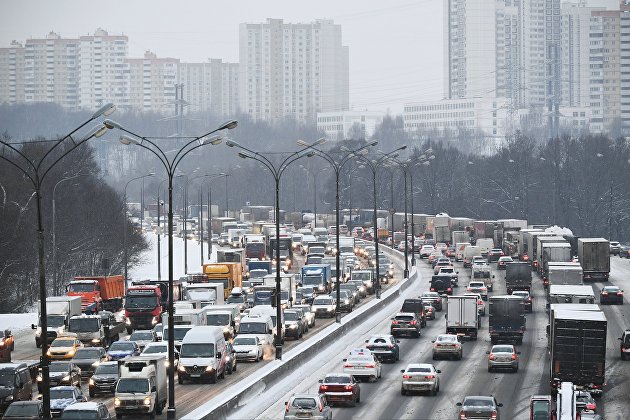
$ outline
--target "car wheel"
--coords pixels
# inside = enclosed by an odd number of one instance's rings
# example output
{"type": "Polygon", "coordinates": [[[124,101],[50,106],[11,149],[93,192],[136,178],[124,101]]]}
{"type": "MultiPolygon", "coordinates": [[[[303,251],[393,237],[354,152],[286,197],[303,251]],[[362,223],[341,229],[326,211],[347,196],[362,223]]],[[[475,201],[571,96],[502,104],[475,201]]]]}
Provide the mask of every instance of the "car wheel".
{"type": "Polygon", "coordinates": [[[122,419],[123,417],[123,415],[121,414],[116,413],[116,419],[122,419]]]}
{"type": "Polygon", "coordinates": [[[437,360],[437,358],[435,354],[432,355],[432,360],[437,360]]]}
{"type": "Polygon", "coordinates": [[[401,395],[405,396],[406,394],[407,396],[407,391],[403,388],[401,388],[401,395]]]}
{"type": "Polygon", "coordinates": [[[215,384],[216,384],[218,379],[218,375],[216,371],[215,370],[213,374],[210,378],[210,383],[215,384]]]}
{"type": "Polygon", "coordinates": [[[519,369],[517,365],[513,370],[514,373],[518,372],[518,368],[519,369]]]}
{"type": "Polygon", "coordinates": [[[182,377],[178,375],[178,382],[180,385],[184,384],[184,381],[182,377]]]}
{"type": "Polygon", "coordinates": [[[431,396],[436,396],[437,394],[437,388],[436,390],[435,388],[431,390],[431,396]]]}
{"type": "Polygon", "coordinates": [[[95,394],[94,392],[90,390],[89,392],[89,396],[90,398],[94,398],[95,394]]]}
{"type": "Polygon", "coordinates": [[[127,334],[131,334],[133,331],[133,329],[129,327],[126,328],[127,334]]]}

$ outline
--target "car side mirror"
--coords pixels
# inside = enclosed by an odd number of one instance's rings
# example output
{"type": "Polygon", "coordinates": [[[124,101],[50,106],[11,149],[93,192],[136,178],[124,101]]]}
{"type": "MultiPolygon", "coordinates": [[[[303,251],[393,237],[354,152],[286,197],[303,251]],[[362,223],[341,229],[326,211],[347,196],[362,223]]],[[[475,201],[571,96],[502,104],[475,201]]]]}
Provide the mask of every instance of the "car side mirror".
{"type": "MultiPolygon", "coordinates": [[[[369,341],[370,340],[365,340],[365,343],[368,343],[369,341]]],[[[392,319],[393,319],[393,318],[392,317],[392,319]]]]}
{"type": "Polygon", "coordinates": [[[486,354],[490,354],[490,351],[487,351],[486,354]]]}
{"type": "Polygon", "coordinates": [[[436,340],[431,340],[432,343],[435,343],[436,340]]]}
{"type": "Polygon", "coordinates": [[[217,359],[221,359],[222,355],[222,354],[221,352],[217,352],[216,357],[217,359]]]}
{"type": "Polygon", "coordinates": [[[435,371],[438,373],[442,373],[442,371],[438,369],[438,370],[435,371]]]}
{"type": "Polygon", "coordinates": [[[317,381],[319,382],[317,383],[323,383],[323,380],[321,379],[317,381]]]}
{"type": "Polygon", "coordinates": [[[403,373],[405,372],[405,369],[401,369],[400,372],[403,373]]]}
{"type": "Polygon", "coordinates": [[[396,343],[400,343],[400,340],[396,340],[396,343]]]}
{"type": "Polygon", "coordinates": [[[516,351],[517,355],[518,355],[522,354],[521,353],[519,350],[517,353],[516,351]]]}
{"type": "Polygon", "coordinates": [[[497,403],[498,408],[499,407],[503,407],[503,404],[501,403],[497,403]]]}
{"type": "Polygon", "coordinates": [[[38,328],[37,327],[35,324],[31,324],[31,328],[34,330],[38,328]]]}
{"type": "Polygon", "coordinates": [[[348,360],[345,358],[341,360],[344,362],[345,362],[348,360]]]}
{"type": "Polygon", "coordinates": [[[455,404],[457,405],[456,406],[460,407],[463,405],[461,404],[463,403],[459,402],[455,404]]]}
{"type": "Polygon", "coordinates": [[[286,406],[288,406],[288,402],[285,401],[284,404],[286,406]]]}

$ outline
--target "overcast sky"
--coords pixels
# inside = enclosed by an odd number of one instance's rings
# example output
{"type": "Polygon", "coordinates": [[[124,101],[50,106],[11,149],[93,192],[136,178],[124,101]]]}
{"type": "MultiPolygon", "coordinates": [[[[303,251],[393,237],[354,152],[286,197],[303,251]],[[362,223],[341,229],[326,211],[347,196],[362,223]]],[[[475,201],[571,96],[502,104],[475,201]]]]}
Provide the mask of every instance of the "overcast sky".
{"type": "MultiPolygon", "coordinates": [[[[229,62],[238,62],[238,31],[240,23],[260,23],[269,18],[280,18],[292,23],[307,23],[321,18],[332,19],[342,26],[343,44],[350,47],[350,100],[352,109],[387,110],[394,114],[401,113],[403,104],[407,102],[441,99],[443,95],[443,0],[185,0],[108,0],[98,2],[87,0],[0,0],[0,47],[8,46],[12,40],[23,42],[28,38],[42,38],[52,30],[64,37],[92,34],[99,26],[112,34],[128,34],[130,57],[142,57],[147,49],[162,57],[178,58],[184,62],[201,62],[211,58],[219,58],[229,62]]],[[[590,5],[615,7],[619,0],[589,0],[590,5]]]]}
{"type": "Polygon", "coordinates": [[[404,102],[438,99],[443,97],[442,64],[442,0],[394,1],[370,0],[169,0],[112,0],[100,2],[81,0],[0,0],[0,47],[7,47],[13,39],[23,43],[28,38],[43,38],[52,30],[64,37],[92,34],[99,26],[112,34],[128,34],[130,57],[141,57],[147,49],[162,57],[178,58],[184,62],[202,62],[211,57],[238,63],[238,32],[240,23],[260,23],[269,18],[280,18],[289,23],[305,23],[320,19],[331,19],[342,26],[343,44],[350,47],[350,100],[352,109],[389,110],[395,114],[401,113],[404,102]]]}

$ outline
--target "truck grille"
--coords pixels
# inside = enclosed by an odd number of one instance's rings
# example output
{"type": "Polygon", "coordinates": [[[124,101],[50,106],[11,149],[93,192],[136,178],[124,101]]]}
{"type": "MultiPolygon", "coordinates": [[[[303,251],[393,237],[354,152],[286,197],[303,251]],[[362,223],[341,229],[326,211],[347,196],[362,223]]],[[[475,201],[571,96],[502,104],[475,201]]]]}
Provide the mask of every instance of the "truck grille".
{"type": "Polygon", "coordinates": [[[194,365],[196,366],[187,366],[186,368],[186,372],[189,374],[201,374],[205,372],[206,367],[204,366],[200,366],[194,365]]]}

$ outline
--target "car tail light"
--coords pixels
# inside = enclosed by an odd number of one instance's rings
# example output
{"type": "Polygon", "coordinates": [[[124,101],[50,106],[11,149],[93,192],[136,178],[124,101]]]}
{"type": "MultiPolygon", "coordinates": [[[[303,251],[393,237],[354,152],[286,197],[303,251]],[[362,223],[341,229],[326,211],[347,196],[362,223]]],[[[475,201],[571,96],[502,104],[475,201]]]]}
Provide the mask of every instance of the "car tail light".
{"type": "Polygon", "coordinates": [[[398,323],[398,321],[396,320],[392,320],[392,324],[395,325],[399,324],[398,323]]]}
{"type": "Polygon", "coordinates": [[[352,390],[353,387],[351,385],[347,385],[343,387],[345,388],[343,389],[348,390],[352,390]]]}
{"type": "Polygon", "coordinates": [[[351,364],[346,363],[345,365],[344,363],[344,368],[351,368],[355,367],[351,364]]]}
{"type": "Polygon", "coordinates": [[[375,364],[369,363],[371,364],[366,364],[366,366],[364,367],[369,368],[375,368],[375,364]]]}
{"type": "Polygon", "coordinates": [[[624,292],[621,291],[617,292],[617,295],[623,295],[623,293],[624,292]]]}
{"type": "Polygon", "coordinates": [[[479,300],[477,301],[478,305],[479,305],[483,304],[483,300],[479,300]]]}
{"type": "Polygon", "coordinates": [[[491,415],[491,419],[497,419],[497,411],[495,410],[494,409],[491,415]]]}
{"type": "Polygon", "coordinates": [[[461,409],[459,417],[461,420],[465,420],[466,419],[466,415],[464,411],[462,410],[461,409]]]}
{"type": "Polygon", "coordinates": [[[453,289],[449,287],[448,289],[447,287],[447,292],[451,292],[452,290],[453,289]]]}
{"type": "Polygon", "coordinates": [[[517,356],[516,354],[512,354],[511,357],[512,360],[517,360],[517,356]]]}
{"type": "Polygon", "coordinates": [[[434,379],[435,377],[435,375],[429,375],[425,376],[425,379],[434,379]]]}
{"type": "Polygon", "coordinates": [[[434,292],[432,291],[435,291],[435,289],[436,288],[432,287],[431,286],[430,291],[434,292]]]}
{"type": "Polygon", "coordinates": [[[467,287],[467,291],[469,292],[473,290],[472,289],[471,287],[467,287]]]}
{"type": "Polygon", "coordinates": [[[538,262],[537,261],[533,261],[535,262],[533,263],[535,268],[539,267],[538,266],[538,262]]]}
{"type": "Polygon", "coordinates": [[[494,360],[495,358],[494,354],[491,353],[489,356],[489,360],[494,360]]]}
{"type": "Polygon", "coordinates": [[[604,291],[603,290],[602,295],[608,295],[608,292],[604,291]]]}
{"type": "Polygon", "coordinates": [[[410,379],[411,377],[411,375],[404,374],[402,377],[404,378],[402,379],[410,379]]]}
{"type": "MultiPolygon", "coordinates": [[[[414,320],[410,322],[410,325],[415,325],[418,323],[416,322],[418,321],[414,320]]],[[[389,346],[392,347],[394,346],[389,346]]]]}
{"type": "Polygon", "coordinates": [[[319,390],[320,388],[320,392],[322,391],[326,391],[328,388],[328,386],[326,385],[320,385],[319,390]]]}

